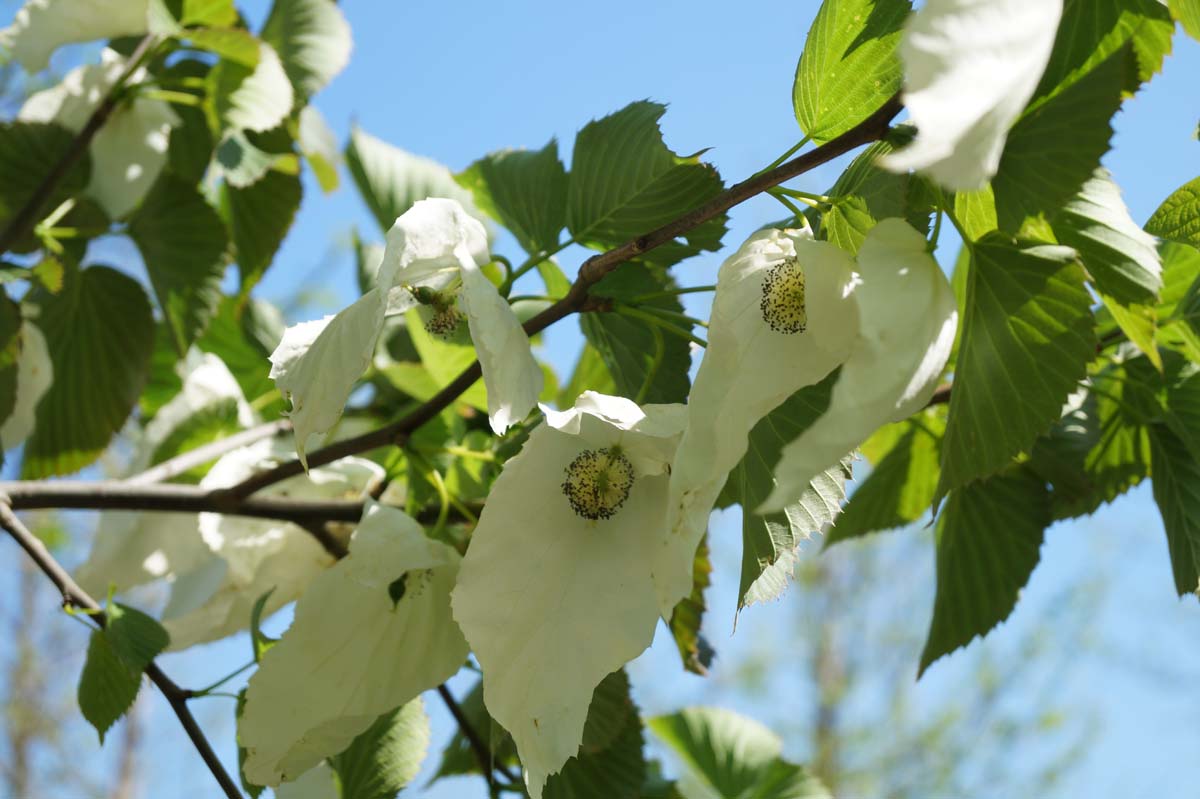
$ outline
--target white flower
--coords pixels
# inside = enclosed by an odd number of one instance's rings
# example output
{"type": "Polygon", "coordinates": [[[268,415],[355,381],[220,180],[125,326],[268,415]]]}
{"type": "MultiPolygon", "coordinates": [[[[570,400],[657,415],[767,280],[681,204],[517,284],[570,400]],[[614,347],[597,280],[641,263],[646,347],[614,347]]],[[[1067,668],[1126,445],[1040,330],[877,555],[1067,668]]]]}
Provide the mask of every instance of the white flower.
{"type": "Polygon", "coordinates": [[[796,439],[785,446],[775,470],[775,489],[756,512],[761,513],[780,510],[803,494],[811,479],[857,447],[880,426],[905,419],[925,406],[937,385],[954,340],[957,323],[957,306],[951,285],[928,250],[925,237],[901,219],[885,219],[870,230],[857,255],[857,271],[861,279],[854,292],[859,308],[860,324],[853,353],[842,366],[827,411],[796,439]]]}
{"type": "Polygon", "coordinates": [[[729,473],[747,450],[748,435],[758,421],[800,389],[819,382],[851,354],[859,326],[859,309],[853,296],[854,262],[849,254],[829,243],[814,241],[808,231],[767,229],[754,234],[721,266],[710,319],[709,342],[688,399],[688,423],[672,470],[671,532],[659,554],[656,569],[663,615],[692,589],[692,556],[706,527],[709,514],[729,473]]]}
{"type": "Polygon", "coordinates": [[[39,72],[48,66],[50,56],[60,45],[147,33],[149,0],[28,0],[17,12],[13,24],[0,32],[0,53],[6,52],[30,73],[39,72]]]}
{"type": "Polygon", "coordinates": [[[303,462],[308,435],[329,430],[340,417],[354,385],[370,363],[386,315],[404,312],[418,304],[417,294],[433,312],[428,324],[431,332],[448,335],[465,319],[478,354],[488,398],[489,419],[498,434],[526,416],[536,403],[544,376],[530,350],[529,340],[510,307],[479,269],[489,261],[486,231],[456,200],[428,199],[416,203],[391,227],[376,286],[339,314],[289,327],[271,358],[271,375],[282,394],[292,402],[291,418],[296,435],[297,450],[303,462]]]}
{"type": "MultiPolygon", "coordinates": [[[[248,626],[250,612],[258,597],[274,589],[263,610],[266,616],[299,597],[313,579],[326,570],[336,561],[311,534],[293,523],[203,512],[199,517],[199,534],[212,556],[192,571],[177,576],[162,621],[170,634],[172,650],[227,636],[248,626]]],[[[262,489],[257,496],[298,496],[307,499],[360,499],[385,474],[381,466],[361,458],[346,458],[262,489]]],[[[222,456],[201,482],[201,486],[215,488],[232,486],[254,473],[286,459],[290,449],[283,440],[265,440],[222,456]]],[[[187,534],[176,526],[175,535],[187,534]]]]}
{"type": "MultiPolygon", "coordinates": [[[[94,137],[89,148],[92,164],[91,179],[86,192],[114,219],[121,218],[136,207],[157,178],[166,162],[171,128],[181,122],[167,103],[159,100],[135,97],[116,108],[94,137]]],[[[105,48],[100,64],[85,65],[69,71],[60,84],[30,96],[18,113],[18,119],[27,122],[53,122],[77,133],[82,129],[93,112],[122,74],[126,65],[126,59],[114,51],[105,48]]],[[[139,68],[127,83],[134,85],[146,79],[146,71],[139,68]]]]}
{"type": "Polygon", "coordinates": [[[293,624],[263,658],[257,673],[249,681],[244,710],[238,727],[239,741],[248,749],[243,771],[250,782],[272,786],[296,777],[328,757],[339,753],[380,716],[402,705],[452,676],[466,660],[469,648],[451,617],[450,592],[459,569],[460,556],[445,544],[428,539],[419,524],[398,510],[370,502],[352,539],[348,556],[316,579],[297,603],[293,624]]]}
{"type": "Polygon", "coordinates": [[[482,666],[485,703],[491,715],[512,734],[526,771],[526,783],[533,799],[539,799],[545,780],[578,751],[592,694],[603,678],[640,654],[651,642],[660,616],[652,564],[666,534],[670,464],[687,415],[682,405],[639,407],[630,400],[588,392],[581,394],[574,408],[560,413],[545,409],[545,423],[533,431],[520,454],[508,461],[493,488],[475,530],[453,596],[454,615],[482,666]]]}
{"type": "Polygon", "coordinates": [[[957,191],[979,189],[996,173],[1009,129],[1032,96],[1048,63],[1062,12],[1063,0],[929,0],[909,21],[899,50],[905,65],[904,103],[919,131],[913,144],[880,160],[885,167],[896,171],[923,170],[941,185],[957,191]]]}
{"type": "Polygon", "coordinates": [[[20,354],[17,361],[16,394],[12,412],[0,427],[0,448],[7,452],[24,441],[33,430],[35,423],[37,406],[53,382],[53,367],[45,338],[40,329],[32,321],[24,320],[20,328],[20,354]]]}

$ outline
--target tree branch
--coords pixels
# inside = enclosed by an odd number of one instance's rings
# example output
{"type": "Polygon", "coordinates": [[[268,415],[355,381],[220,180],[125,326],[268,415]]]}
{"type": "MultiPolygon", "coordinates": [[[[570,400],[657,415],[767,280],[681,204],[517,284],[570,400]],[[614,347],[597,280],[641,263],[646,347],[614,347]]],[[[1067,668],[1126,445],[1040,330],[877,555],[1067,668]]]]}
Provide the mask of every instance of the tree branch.
{"type": "Polygon", "coordinates": [[[129,58],[125,70],[91,114],[84,126],[75,136],[61,158],[54,165],[0,234],[0,254],[7,252],[31,231],[40,218],[45,204],[51,197],[58,186],[87,150],[93,138],[116,108],[125,83],[140,66],[157,42],[157,36],[148,33],[140,42],[129,58]]]}
{"type": "Polygon", "coordinates": [[[437,692],[454,718],[467,741],[473,753],[482,772],[488,780],[489,784],[493,783],[492,775],[494,771],[498,771],[511,783],[517,783],[517,778],[505,764],[495,761],[489,745],[485,743],[477,730],[472,725],[459,704],[444,683],[437,687],[437,692]]]}
{"type": "MultiPolygon", "coordinates": [[[[78,586],[67,572],[53,557],[40,540],[29,531],[16,515],[5,498],[0,497],[0,525],[6,530],[57,588],[62,596],[64,605],[87,611],[87,616],[103,629],[107,623],[107,616],[95,600],[78,586]]],[[[152,663],[145,669],[145,674],[163,693],[198,752],[229,799],[243,799],[239,789],[222,765],[186,704],[188,694],[161,671],[156,664],[152,663]]]]}
{"type": "MultiPolygon", "coordinates": [[[[588,302],[588,292],[593,285],[620,265],[673,240],[760,193],[820,166],[862,145],[882,138],[902,106],[898,93],[859,125],[821,146],[779,166],[736,184],[704,204],[659,228],[585,261],[566,296],[524,323],[524,329],[531,335],[584,308],[588,302]]],[[[308,454],[309,468],[390,444],[403,444],[411,433],[432,419],[480,378],[481,370],[477,360],[436,395],[407,416],[390,425],[325,447],[308,454]]],[[[299,459],[294,459],[252,476],[230,489],[234,497],[245,498],[265,487],[303,472],[299,459]]]]}

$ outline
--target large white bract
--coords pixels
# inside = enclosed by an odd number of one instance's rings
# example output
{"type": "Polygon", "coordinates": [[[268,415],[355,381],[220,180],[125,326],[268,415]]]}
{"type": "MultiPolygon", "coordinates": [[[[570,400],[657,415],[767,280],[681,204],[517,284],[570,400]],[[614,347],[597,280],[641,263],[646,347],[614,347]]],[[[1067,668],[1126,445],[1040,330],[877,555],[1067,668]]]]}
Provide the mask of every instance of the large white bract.
{"type": "Polygon", "coordinates": [[[340,417],[354,385],[370,363],[386,315],[401,313],[418,304],[413,289],[424,289],[439,293],[439,319],[453,321],[461,307],[476,347],[488,396],[489,416],[493,430],[500,433],[526,416],[536,403],[544,377],[530,350],[529,339],[510,307],[479,269],[490,261],[486,230],[454,200],[435,198],[418,202],[398,219],[387,235],[387,244],[374,287],[341,313],[290,327],[272,356],[271,376],[292,405],[291,415],[298,453],[304,461],[307,437],[330,429],[340,417]]]}
{"type": "Polygon", "coordinates": [[[584,391],[573,409],[561,412],[546,410],[545,423],[533,431],[520,454],[508,461],[494,485],[475,531],[453,595],[453,613],[481,664],[485,703],[491,715],[512,734],[526,772],[526,783],[533,798],[540,798],[545,780],[578,752],[593,691],[604,678],[641,653],[652,641],[659,614],[652,564],[666,533],[670,463],[685,422],[683,405],[651,405],[641,409],[631,400],[584,391]]]}
{"type": "Polygon", "coordinates": [[[12,25],[0,31],[0,54],[7,53],[15,60],[20,62],[28,72],[39,72],[48,66],[50,55],[61,46],[66,44],[142,34],[148,31],[148,10],[151,0],[29,0],[17,12],[12,25]]]}
{"type": "MultiPolygon", "coordinates": [[[[162,100],[135,97],[117,107],[92,139],[89,149],[92,164],[90,181],[86,193],[98,203],[112,219],[119,219],[134,209],[152,186],[166,163],[170,132],[181,121],[169,105],[162,100]]],[[[68,72],[59,84],[30,96],[18,113],[18,119],[27,122],[53,122],[77,133],[84,127],[92,113],[119,79],[126,67],[126,58],[106,48],[101,55],[101,63],[82,66],[68,72]]],[[[125,84],[135,86],[146,79],[146,70],[138,69],[125,84]]]]}
{"type": "Polygon", "coordinates": [[[1048,63],[1063,9],[1063,0],[930,0],[909,20],[900,49],[905,68],[903,101],[919,131],[915,140],[907,147],[882,159],[883,166],[898,171],[919,169],[947,188],[958,191],[980,189],[997,171],[1008,131],[1032,96],[1048,63]]]}
{"type": "Polygon", "coordinates": [[[247,687],[246,702],[238,728],[239,740],[246,749],[245,777],[255,784],[272,785],[294,779],[326,758],[340,753],[381,715],[404,704],[453,675],[465,661],[469,649],[451,615],[450,592],[459,570],[459,555],[447,545],[428,539],[418,523],[400,511],[368,501],[364,517],[353,536],[348,556],[315,580],[297,603],[293,623],[278,642],[267,651],[247,687]]]}
{"type": "Polygon", "coordinates": [[[0,446],[5,452],[13,449],[27,438],[34,430],[37,406],[53,382],[53,366],[43,333],[32,321],[23,320],[19,331],[20,351],[17,362],[16,393],[12,412],[0,427],[0,446]]]}
{"type": "Polygon", "coordinates": [[[828,242],[814,241],[809,231],[768,229],[753,234],[721,267],[711,313],[708,344],[689,397],[687,426],[672,472],[671,532],[657,556],[656,572],[663,615],[692,589],[692,556],[704,532],[711,509],[727,477],[746,452],[748,435],[756,423],[798,390],[818,382],[849,357],[859,325],[859,309],[853,294],[855,279],[852,256],[828,242]]]}
{"type": "Polygon", "coordinates": [[[870,230],[856,257],[857,285],[853,291],[858,303],[860,323],[853,350],[839,372],[827,411],[796,439],[784,447],[774,472],[776,486],[757,512],[779,511],[802,495],[813,478],[860,445],[869,435],[882,426],[908,417],[926,405],[936,387],[953,345],[957,323],[957,306],[950,283],[928,250],[926,238],[901,219],[885,219],[870,230]]]}

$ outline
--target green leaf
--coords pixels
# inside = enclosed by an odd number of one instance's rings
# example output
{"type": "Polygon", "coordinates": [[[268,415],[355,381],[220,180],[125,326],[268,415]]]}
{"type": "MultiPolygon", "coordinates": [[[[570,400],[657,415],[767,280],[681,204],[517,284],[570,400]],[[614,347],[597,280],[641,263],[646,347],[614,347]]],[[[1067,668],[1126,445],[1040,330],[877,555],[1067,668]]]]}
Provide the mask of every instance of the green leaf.
{"type": "Polygon", "coordinates": [[[995,198],[992,186],[989,184],[982,189],[968,192],[959,192],[955,194],[953,211],[956,218],[969,238],[974,241],[998,227],[995,198]]]}
{"type": "Polygon", "coordinates": [[[942,455],[938,495],[1000,470],[1024,450],[1059,417],[1065,401],[1082,378],[1096,351],[1091,299],[1084,284],[1084,273],[1070,248],[1019,244],[1001,234],[992,232],[973,245],[963,337],[957,364],[942,455]]]}
{"type": "Polygon", "coordinates": [[[107,608],[107,626],[92,633],[78,688],[78,699],[82,713],[98,732],[102,744],[107,729],[128,710],[136,697],[144,670],[169,643],[168,634],[157,621],[135,609],[114,603],[107,608]]]}
{"type": "Polygon", "coordinates": [[[1167,536],[1175,588],[1180,595],[1195,593],[1200,587],[1200,464],[1179,437],[1162,425],[1152,425],[1149,431],[1153,480],[1153,494],[1160,511],[1167,536]]]}
{"type": "Polygon", "coordinates": [[[270,45],[260,42],[258,64],[252,68],[237,62],[222,58],[207,76],[207,91],[214,128],[266,131],[276,127],[288,116],[293,104],[293,90],[278,54],[270,45]]]}
{"type": "Polygon", "coordinates": [[[223,187],[221,197],[222,213],[228,221],[240,275],[240,296],[245,297],[260,280],[272,262],[293,223],[301,204],[303,191],[299,176],[271,170],[260,180],[245,189],[227,185],[223,187]]]}
{"type": "Polygon", "coordinates": [[[828,799],[831,795],[820,782],[801,767],[789,763],[781,758],[782,742],[778,736],[757,722],[724,709],[692,707],[671,715],[648,719],[647,726],[682,762],[686,772],[679,782],[679,793],[684,796],[702,796],[720,799],[828,799]]]}
{"type": "Polygon", "coordinates": [[[1145,227],[1146,231],[1161,238],[1188,244],[1194,247],[1200,247],[1200,176],[1190,181],[1175,191],[1163,202],[1146,223],[1145,227]]]}
{"type": "Polygon", "coordinates": [[[865,119],[901,88],[903,72],[897,50],[905,21],[912,8],[910,0],[824,0],[809,31],[797,68],[793,88],[793,104],[800,128],[818,144],[838,136],[865,119]]]}
{"type": "MultiPolygon", "coordinates": [[[[193,184],[199,183],[203,177],[213,156],[215,141],[205,113],[201,108],[174,104],[172,109],[181,122],[171,129],[168,150],[168,169],[177,176],[193,184]]],[[[161,82],[172,82],[182,79],[205,79],[212,67],[196,59],[182,59],[161,72],[160,78],[161,82]]],[[[200,98],[204,96],[203,89],[182,87],[174,90],[188,93],[200,98]]]]}
{"type": "Polygon", "coordinates": [[[183,25],[207,25],[223,27],[229,27],[235,25],[238,20],[238,12],[232,0],[182,0],[179,18],[183,25]]]}
{"type": "Polygon", "coordinates": [[[181,38],[187,39],[194,47],[211,53],[252,70],[258,65],[260,57],[260,42],[251,32],[240,28],[192,28],[180,33],[181,38]]]}
{"type": "Polygon", "coordinates": [[[1053,221],[1053,230],[1059,242],[1076,249],[1094,284],[1100,292],[1123,304],[1155,302],[1162,285],[1161,262],[1154,240],[1133,221],[1120,195],[1120,191],[1106,169],[1100,168],[1053,221]]]}
{"type": "MultiPolygon", "coordinates": [[[[425,368],[439,390],[450,383],[477,359],[473,346],[442,341],[430,335],[426,330],[418,309],[412,309],[406,316],[408,332],[425,368]]],[[[486,414],[488,406],[486,388],[481,378],[460,395],[458,400],[486,414]]]]}
{"type": "Polygon", "coordinates": [[[431,197],[443,197],[459,201],[469,213],[477,217],[481,216],[472,199],[471,193],[457,183],[448,168],[432,160],[408,153],[366,133],[356,126],[352,131],[345,153],[347,166],[361,195],[383,232],[387,232],[398,217],[410,208],[417,201],[431,197]]]}
{"type": "Polygon", "coordinates": [[[338,169],[341,159],[340,149],[334,134],[317,108],[307,104],[298,115],[297,144],[307,160],[323,192],[330,193],[338,188],[340,181],[338,169]]]}
{"type": "Polygon", "coordinates": [[[1025,470],[995,476],[952,492],[939,518],[937,529],[937,588],[932,622],[920,663],[920,673],[941,656],[969,643],[975,636],[982,636],[1009,615],[1038,561],[1045,528],[1051,521],[1049,496],[1043,481],[1025,470]]]}
{"type": "Polygon", "coordinates": [[[1128,45],[1136,60],[1136,71],[1131,71],[1125,89],[1131,93],[1160,70],[1165,56],[1170,53],[1174,26],[1166,9],[1159,0],[1066,0],[1053,51],[1035,97],[1052,97],[1064,91],[1128,45]]]}
{"type": "MultiPolygon", "coordinates": [[[[576,136],[567,197],[566,224],[576,242],[602,251],[658,228],[722,192],[723,184],[715,168],[700,161],[698,155],[680,157],[665,145],[657,122],[667,109],[663,105],[642,100],[604,118],[588,123],[576,136]]],[[[644,254],[641,259],[651,264],[670,265],[705,250],[716,251],[725,232],[724,214],[697,227],[675,240],[644,254]]]]}
{"type": "MultiPolygon", "coordinates": [[[[58,163],[71,147],[74,134],[54,123],[0,122],[0,227],[7,226],[13,217],[21,210],[45,177],[53,164],[58,163]]],[[[63,178],[56,183],[50,196],[41,208],[38,219],[54,210],[65,200],[82,192],[88,183],[91,169],[90,156],[85,151],[63,178]]],[[[17,245],[20,252],[36,249],[36,241],[31,237],[27,237],[17,245]]]]}
{"type": "Polygon", "coordinates": [[[830,209],[822,215],[820,236],[853,254],[857,252],[868,232],[879,220],[890,217],[903,217],[915,228],[923,232],[928,230],[932,206],[926,185],[920,177],[909,173],[897,174],[875,166],[877,159],[896,149],[892,141],[875,142],[855,159],[827,194],[835,199],[830,209]]]}
{"type": "Polygon", "coordinates": [[[701,633],[703,617],[706,607],[704,592],[710,586],[713,567],[706,536],[698,546],[694,559],[692,593],[677,604],[674,608],[668,625],[680,654],[685,670],[705,676],[715,653],[701,633]]]}
{"type": "Polygon", "coordinates": [[[221,298],[220,284],[225,270],[226,231],[220,217],[193,185],[166,173],[160,177],[148,196],[129,221],[128,233],[140,249],[152,284],[178,350],[181,354],[203,333],[216,310],[221,298]]]}
{"type": "Polygon", "coordinates": [[[45,335],[54,370],[54,382],[38,406],[34,431],[24,450],[23,478],[34,479],[71,473],[93,462],[105,449],[114,433],[121,428],[136,402],[144,382],[154,339],[154,322],[150,303],[138,282],[108,267],[95,266],[68,274],[62,291],[55,296],[39,292],[35,299],[40,308],[39,324],[45,335]]]}
{"type": "MultiPolygon", "coordinates": [[[[232,130],[227,132],[217,145],[214,152],[214,165],[218,174],[223,177],[227,185],[238,188],[245,188],[254,184],[266,175],[273,167],[284,168],[288,160],[294,160],[294,155],[290,150],[290,139],[286,144],[286,151],[277,153],[278,147],[271,147],[272,151],[260,148],[259,144],[265,146],[283,144],[277,141],[265,142],[262,136],[253,141],[244,131],[232,130]]],[[[275,130],[267,133],[267,138],[274,139],[275,130]]]]}
{"type": "Polygon", "coordinates": [[[999,224],[1002,229],[1016,232],[1028,217],[1050,217],[1090,179],[1107,151],[1112,134],[1110,119],[1120,106],[1122,88],[1129,70],[1128,51],[1121,50],[1096,67],[1066,90],[1026,111],[1010,132],[998,172],[992,181],[999,224]]]}
{"type": "MultiPolygon", "coordinates": [[[[16,405],[18,384],[18,362],[21,352],[21,339],[20,334],[22,319],[19,305],[11,300],[4,291],[0,291],[0,424],[11,416],[16,405]]],[[[0,453],[0,463],[3,463],[3,453],[0,453]]]]}
{"type": "Polygon", "coordinates": [[[878,435],[891,439],[890,446],[873,467],[866,479],[857,486],[826,538],[826,547],[845,540],[900,527],[916,522],[926,514],[934,500],[939,474],[939,461],[945,421],[931,409],[881,431],[878,435]]]}
{"type": "Polygon", "coordinates": [[[455,178],[458,182],[471,191],[479,208],[510,230],[524,249],[529,253],[554,251],[558,248],[560,232],[564,226],[568,179],[565,169],[558,155],[557,141],[553,139],[539,151],[508,150],[490,154],[475,162],[455,178]]]}
{"type": "Polygon", "coordinates": [[[725,490],[725,498],[742,506],[743,553],[738,608],[778,598],[786,588],[795,566],[797,549],[800,543],[833,522],[845,497],[845,482],[853,475],[849,457],[815,478],[800,499],[780,512],[759,516],[751,510],[764,501],[775,486],[774,469],[780,458],[783,447],[797,438],[826,411],[840,371],[836,369],[820,382],[800,390],[758,422],[749,435],[747,452],[729,476],[725,490]]]}
{"type": "MultiPolygon", "coordinates": [[[[236,298],[229,297],[223,300],[206,333],[197,343],[202,351],[211,353],[221,358],[237,380],[247,400],[253,403],[276,390],[269,376],[270,364],[267,358],[278,343],[282,330],[282,321],[277,310],[265,302],[251,300],[240,308],[236,298]]],[[[269,409],[282,410],[282,398],[267,408],[260,407],[260,414],[269,419],[269,409]]]]}
{"type": "MultiPolygon", "coordinates": [[[[613,380],[618,394],[636,399],[648,379],[650,384],[640,399],[646,403],[684,402],[689,392],[690,346],[688,341],[671,333],[659,331],[659,338],[648,322],[613,312],[582,313],[580,324],[587,341],[598,351],[613,380]]],[[[663,272],[639,263],[630,263],[621,266],[596,284],[591,291],[592,296],[629,301],[637,295],[670,290],[676,286],[674,280],[663,272]]],[[[640,302],[642,306],[678,313],[684,309],[676,296],[664,296],[640,302]]]]}
{"type": "Polygon", "coordinates": [[[1189,35],[1195,39],[1200,40],[1200,0],[1169,0],[1168,4],[1172,15],[1189,35]]]}
{"type": "Polygon", "coordinates": [[[340,782],[342,799],[391,799],[415,778],[426,755],[430,741],[429,719],[425,712],[422,700],[418,697],[405,705],[381,716],[370,728],[358,735],[347,749],[329,761],[340,782]]]}
{"type": "Polygon", "coordinates": [[[617,671],[605,678],[595,690],[589,709],[579,753],[567,761],[562,770],[548,779],[543,792],[544,799],[638,799],[645,774],[642,727],[637,708],[630,695],[629,681],[624,671],[617,671]]]}
{"type": "Polygon", "coordinates": [[[270,15],[264,25],[261,36],[278,51],[287,75],[295,89],[298,101],[308,97],[326,86],[348,63],[352,46],[350,27],[338,5],[332,0],[274,0],[270,15]]]}
{"type": "Polygon", "coordinates": [[[1160,247],[1163,264],[1163,287],[1157,313],[1159,324],[1157,338],[1160,344],[1181,351],[1193,362],[1200,362],[1200,252],[1191,246],[1165,241],[1160,247]]]}

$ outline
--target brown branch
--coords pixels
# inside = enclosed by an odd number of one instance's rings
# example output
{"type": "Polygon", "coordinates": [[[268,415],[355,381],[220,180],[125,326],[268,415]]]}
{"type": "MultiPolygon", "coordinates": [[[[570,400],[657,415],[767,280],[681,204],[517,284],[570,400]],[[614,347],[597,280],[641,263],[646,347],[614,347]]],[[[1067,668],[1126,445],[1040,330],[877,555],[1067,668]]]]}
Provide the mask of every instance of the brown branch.
{"type": "MultiPolygon", "coordinates": [[[[102,628],[107,625],[107,616],[94,599],[79,587],[62,566],[57,562],[44,545],[20,520],[7,502],[0,498],[0,524],[22,548],[57,588],[65,605],[87,611],[86,616],[102,628]]],[[[188,694],[161,671],[156,664],[152,663],[145,669],[145,674],[163,693],[198,752],[229,799],[243,799],[240,791],[220,762],[186,704],[188,694]]]]}
{"type": "Polygon", "coordinates": [[[234,450],[292,430],[290,420],[281,419],[256,426],[183,453],[122,481],[128,485],[141,485],[165,482],[218,458],[234,450]]]}
{"type": "Polygon", "coordinates": [[[469,720],[459,704],[444,683],[437,686],[437,691],[449,711],[454,718],[468,743],[482,772],[488,780],[489,785],[493,784],[493,771],[498,771],[511,783],[517,783],[517,778],[506,765],[494,759],[490,746],[483,741],[482,737],[469,720]]]}
{"type": "MultiPolygon", "coordinates": [[[[762,192],[824,164],[862,145],[882,138],[902,106],[898,93],[858,126],[815,149],[781,165],[733,186],[692,211],[653,231],[585,261],[567,295],[526,322],[524,328],[530,336],[585,307],[591,287],[620,265],[673,240],[762,192]]],[[[390,425],[325,447],[308,454],[309,467],[319,466],[341,458],[391,444],[402,444],[410,434],[437,415],[481,377],[480,364],[476,361],[441,391],[410,414],[390,425]]],[[[230,489],[235,497],[244,498],[265,487],[303,472],[300,460],[291,460],[252,476],[230,489]]]]}
{"type": "Polygon", "coordinates": [[[57,187],[83,156],[94,137],[118,105],[124,85],[149,54],[157,42],[157,36],[148,33],[140,42],[129,58],[125,70],[91,114],[84,126],[75,136],[62,156],[34,190],[26,202],[0,234],[0,254],[7,252],[31,231],[42,215],[44,205],[53,195],[57,187]]]}

